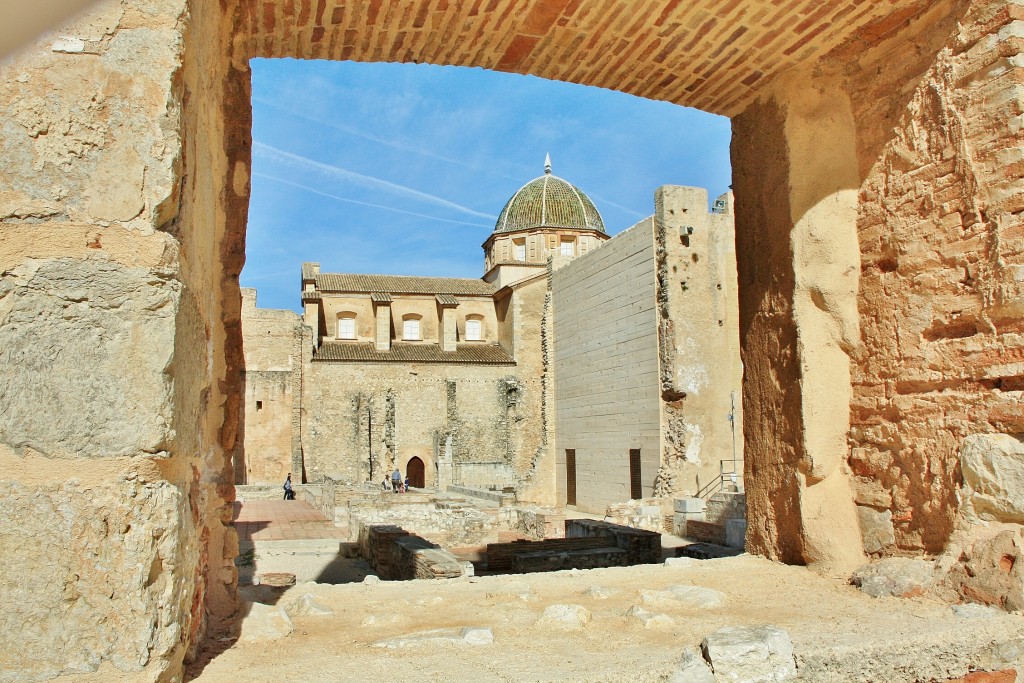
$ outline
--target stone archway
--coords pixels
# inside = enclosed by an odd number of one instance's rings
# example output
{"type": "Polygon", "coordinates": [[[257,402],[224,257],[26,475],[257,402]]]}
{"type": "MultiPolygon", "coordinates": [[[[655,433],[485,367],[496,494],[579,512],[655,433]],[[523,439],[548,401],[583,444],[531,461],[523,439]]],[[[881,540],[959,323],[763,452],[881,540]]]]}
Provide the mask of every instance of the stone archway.
{"type": "Polygon", "coordinates": [[[46,611],[61,647],[26,632],[0,642],[0,656],[30,677],[71,670],[85,660],[172,678],[206,633],[227,627],[236,610],[231,466],[240,402],[240,274],[249,190],[250,124],[248,59],[257,56],[438,63],[505,70],[619,90],[732,116],[744,358],[749,550],[769,557],[842,569],[862,558],[862,536],[874,552],[941,551],[957,521],[960,441],[974,432],[1024,432],[1019,406],[1024,346],[1019,334],[1024,260],[1024,167],[1019,165],[1017,3],[1010,0],[820,0],[711,2],[591,0],[163,0],[101,0],[90,14],[0,66],[5,184],[0,189],[0,348],[8,354],[0,389],[0,427],[0,469],[11,514],[0,514],[0,537],[9,546],[54,549],[20,562],[40,578],[8,595],[9,617],[20,623],[46,611]],[[122,623],[124,639],[72,624],[122,623]],[[184,587],[167,602],[167,585],[184,587]]]}

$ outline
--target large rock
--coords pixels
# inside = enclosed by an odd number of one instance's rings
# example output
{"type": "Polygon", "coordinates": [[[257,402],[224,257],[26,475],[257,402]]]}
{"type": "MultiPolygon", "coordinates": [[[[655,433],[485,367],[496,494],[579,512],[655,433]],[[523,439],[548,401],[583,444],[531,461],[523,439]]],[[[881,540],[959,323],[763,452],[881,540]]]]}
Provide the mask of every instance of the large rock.
{"type": "Polygon", "coordinates": [[[797,675],[791,640],[785,630],[772,626],[756,627],[725,627],[706,637],[701,645],[702,654],[710,664],[716,680],[749,683],[774,682],[792,680],[797,675]]]}
{"type": "Polygon", "coordinates": [[[256,643],[277,640],[287,637],[294,631],[294,626],[288,615],[282,607],[257,603],[250,603],[246,605],[248,612],[241,623],[239,642],[250,643],[256,643]]]}
{"type": "Polygon", "coordinates": [[[892,513],[890,509],[880,512],[872,508],[864,506],[857,506],[857,510],[865,552],[871,554],[879,552],[885,548],[895,544],[895,530],[892,521],[892,513]]]}
{"type": "Polygon", "coordinates": [[[642,625],[646,628],[663,627],[669,627],[674,625],[674,621],[670,616],[660,613],[653,613],[637,605],[633,605],[626,613],[625,617],[642,625]]]}
{"type": "Polygon", "coordinates": [[[540,618],[536,621],[536,625],[564,629],[576,630],[586,627],[591,618],[591,613],[581,605],[571,604],[555,604],[546,608],[540,618]]]}
{"type": "Polygon", "coordinates": [[[1008,434],[977,434],[965,437],[960,449],[960,462],[963,479],[963,487],[961,494],[964,515],[969,518],[976,516],[984,520],[1018,523],[1024,522],[1024,440],[1008,434]]]}
{"type": "Polygon", "coordinates": [[[705,660],[692,648],[686,648],[681,655],[678,669],[672,673],[668,679],[667,683],[715,683],[715,678],[705,660]]]}
{"type": "Polygon", "coordinates": [[[303,594],[297,599],[286,604],[285,607],[286,612],[290,617],[303,616],[324,616],[334,614],[334,610],[320,602],[312,594],[303,594]]]}
{"type": "Polygon", "coordinates": [[[935,563],[931,561],[903,558],[888,558],[861,566],[855,571],[850,581],[864,592],[874,597],[912,597],[925,594],[933,585],[935,578],[934,573],[935,563]]]}
{"type": "Polygon", "coordinates": [[[998,607],[1008,610],[1024,610],[1024,531],[1003,531],[991,537],[977,541],[962,551],[958,563],[951,568],[945,579],[946,585],[952,588],[964,600],[998,607]]]}
{"type": "Polygon", "coordinates": [[[719,607],[725,603],[726,597],[724,593],[716,590],[698,586],[686,585],[675,585],[663,590],[643,590],[639,591],[642,603],[649,607],[672,608],[679,608],[686,607],[702,609],[719,607]]]}
{"type": "Polygon", "coordinates": [[[175,346],[175,319],[180,285],[165,274],[104,261],[56,260],[30,263],[0,278],[0,345],[4,360],[0,383],[0,443],[57,458],[93,458],[123,456],[151,457],[165,453],[172,438],[170,365],[175,346]]]}

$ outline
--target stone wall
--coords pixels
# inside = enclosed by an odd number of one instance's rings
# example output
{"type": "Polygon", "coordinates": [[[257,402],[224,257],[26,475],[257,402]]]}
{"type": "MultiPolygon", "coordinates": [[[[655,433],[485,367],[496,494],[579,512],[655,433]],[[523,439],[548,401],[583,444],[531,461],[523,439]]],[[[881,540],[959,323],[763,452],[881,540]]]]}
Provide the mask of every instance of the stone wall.
{"type": "Polygon", "coordinates": [[[741,402],[742,369],[739,352],[738,309],[734,230],[731,193],[716,199],[717,212],[709,213],[706,189],[666,186],[656,190],[654,225],[656,252],[658,331],[663,458],[654,493],[659,496],[695,495],[724,472],[742,471],[742,411],[736,408],[741,402]]]}
{"type": "MultiPolygon", "coordinates": [[[[232,476],[228,454],[235,446],[240,360],[230,335],[237,329],[241,241],[237,222],[218,220],[231,210],[244,226],[248,188],[245,167],[234,181],[235,201],[223,192],[233,184],[224,149],[232,143],[221,127],[220,89],[229,67],[223,58],[227,28],[218,20],[193,25],[184,1],[158,0],[147,3],[99,1],[85,15],[0,65],[0,328],[0,486],[4,493],[0,507],[0,597],[8,606],[0,620],[0,656],[8,680],[39,680],[111,667],[148,680],[173,677],[206,633],[223,633],[235,609],[237,539],[231,526],[232,476]]],[[[214,8],[200,0],[190,8],[200,15],[214,8]]],[[[248,117],[240,115],[235,124],[245,131],[248,117]]]]}
{"type": "Polygon", "coordinates": [[[303,332],[301,317],[293,311],[257,308],[256,289],[242,289],[242,334],[244,357],[243,389],[244,399],[241,421],[242,450],[235,453],[235,483],[264,484],[281,483],[290,472],[295,482],[302,481],[302,470],[293,471],[293,451],[297,442],[301,407],[299,403],[303,367],[300,347],[303,332]]]}
{"type": "Polygon", "coordinates": [[[651,222],[647,220],[617,235],[599,248],[553,271],[552,278],[554,393],[556,397],[556,485],[561,501],[566,495],[566,449],[575,449],[576,504],[583,510],[602,513],[608,504],[630,499],[630,449],[640,449],[643,495],[650,495],[660,463],[660,432],[658,388],[659,367],[655,291],[654,239],[651,222]]]}

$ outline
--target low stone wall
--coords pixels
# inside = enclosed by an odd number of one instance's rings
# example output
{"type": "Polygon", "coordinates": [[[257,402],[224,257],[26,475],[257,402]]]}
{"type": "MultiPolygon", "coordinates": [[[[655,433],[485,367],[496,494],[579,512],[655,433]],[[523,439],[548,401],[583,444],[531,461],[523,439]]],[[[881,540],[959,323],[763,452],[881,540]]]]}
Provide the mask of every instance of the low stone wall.
{"type": "Polygon", "coordinates": [[[509,487],[515,487],[519,482],[519,477],[513,468],[504,463],[485,462],[487,463],[453,463],[452,478],[452,483],[458,486],[473,488],[486,489],[496,486],[500,488],[509,487]]]}
{"type": "Polygon", "coordinates": [[[538,541],[521,540],[508,543],[488,544],[486,554],[488,571],[512,571],[516,564],[515,558],[520,555],[541,553],[549,555],[601,548],[617,548],[616,541],[613,535],[601,536],[551,539],[538,541]]]}
{"type": "Polygon", "coordinates": [[[381,578],[388,580],[434,579],[456,578],[467,574],[466,568],[455,556],[434,544],[395,525],[373,525],[359,527],[358,540],[360,551],[381,578]]]}
{"type": "Polygon", "coordinates": [[[672,500],[667,498],[646,498],[622,503],[610,506],[605,510],[605,520],[612,523],[639,529],[643,529],[659,533],[673,533],[673,515],[672,500]]]}
{"type": "Polygon", "coordinates": [[[617,547],[627,552],[626,565],[653,563],[662,562],[661,539],[660,533],[627,527],[602,521],[583,519],[574,519],[565,521],[565,535],[567,539],[571,538],[613,536],[617,547]]]}
{"type": "Polygon", "coordinates": [[[521,553],[513,557],[513,572],[518,573],[547,572],[574,569],[590,569],[623,566],[630,566],[627,551],[616,547],[603,546],[598,548],[582,549],[569,552],[560,552],[542,551],[521,553]]]}
{"type": "Polygon", "coordinates": [[[537,507],[519,507],[503,509],[499,513],[499,517],[504,525],[511,531],[516,531],[530,539],[563,538],[565,534],[565,517],[564,512],[553,508],[537,507]]]}
{"type": "Polygon", "coordinates": [[[706,503],[705,512],[705,521],[723,525],[730,519],[746,519],[746,511],[745,494],[736,492],[726,492],[722,491],[714,494],[706,503]]]}
{"type": "MultiPolygon", "coordinates": [[[[273,500],[282,500],[284,495],[283,482],[281,484],[267,485],[235,485],[236,501],[273,500]]],[[[294,488],[298,499],[302,489],[302,485],[295,485],[294,488]]]]}
{"type": "Polygon", "coordinates": [[[723,546],[727,545],[727,534],[725,525],[716,523],[693,520],[688,520],[683,531],[685,537],[698,542],[710,543],[723,546]]]}
{"type": "Polygon", "coordinates": [[[496,503],[501,507],[506,507],[514,503],[515,499],[515,493],[507,493],[496,490],[476,488],[466,486],[452,485],[447,488],[448,493],[484,500],[496,503]]]}

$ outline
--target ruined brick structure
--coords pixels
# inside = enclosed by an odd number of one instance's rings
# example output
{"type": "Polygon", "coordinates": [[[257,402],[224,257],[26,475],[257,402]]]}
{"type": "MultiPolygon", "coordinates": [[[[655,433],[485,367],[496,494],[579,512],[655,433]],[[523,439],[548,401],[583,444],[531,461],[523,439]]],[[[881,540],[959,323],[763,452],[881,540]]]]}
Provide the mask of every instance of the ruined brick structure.
{"type": "Polygon", "coordinates": [[[432,63],[482,67],[611,88],[732,117],[749,552],[843,572],[873,554],[945,554],[952,594],[1008,606],[1018,604],[1022,571],[1020,495],[1011,484],[1020,459],[1022,312],[1021,50],[1024,9],[1019,0],[554,1],[344,0],[102,0],[84,17],[33,43],[0,66],[0,596],[0,660],[22,681],[111,667],[146,680],[170,680],[205,636],[225,628],[234,614],[236,536],[230,525],[233,467],[242,399],[239,273],[243,261],[250,160],[249,58],[259,56],[432,63]]]}

